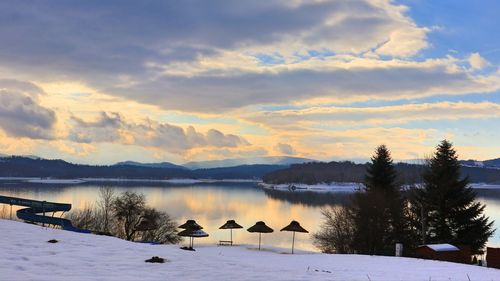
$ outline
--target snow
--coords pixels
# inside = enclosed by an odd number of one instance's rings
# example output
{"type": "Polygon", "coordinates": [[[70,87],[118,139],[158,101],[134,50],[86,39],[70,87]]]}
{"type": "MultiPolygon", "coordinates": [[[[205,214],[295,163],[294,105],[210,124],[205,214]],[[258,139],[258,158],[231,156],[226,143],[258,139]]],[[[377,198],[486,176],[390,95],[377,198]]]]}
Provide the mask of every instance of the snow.
{"type": "MultiPolygon", "coordinates": [[[[286,191],[297,192],[305,191],[324,192],[354,192],[358,190],[363,187],[362,183],[341,182],[331,183],[322,183],[310,185],[298,183],[276,184],[263,183],[258,183],[262,188],[286,191]]],[[[475,189],[500,189],[500,184],[475,183],[471,183],[470,186],[475,189]]],[[[411,186],[404,186],[401,188],[408,188],[411,186]]]]}
{"type": "Polygon", "coordinates": [[[0,181],[21,181],[30,183],[49,184],[76,184],[88,182],[131,182],[146,183],[144,182],[153,183],[159,183],[182,184],[212,183],[223,182],[256,182],[256,180],[244,179],[224,179],[220,180],[214,179],[197,179],[181,178],[165,179],[161,180],[157,179],[137,179],[115,178],[86,178],[64,179],[49,178],[29,177],[0,177],[0,181]]]}
{"type": "Polygon", "coordinates": [[[196,252],[179,250],[179,245],[154,245],[130,242],[111,237],[83,234],[37,226],[14,221],[0,220],[0,280],[118,280],[122,281],[133,280],[292,280],[373,280],[434,280],[499,280],[500,270],[476,266],[418,259],[356,255],[331,255],[316,253],[284,254],[288,249],[277,249],[264,246],[265,251],[257,251],[254,245],[227,246],[203,245],[195,242],[196,252]],[[153,256],[158,256],[169,260],[163,264],[153,264],[143,262],[153,256]],[[46,243],[50,239],[59,240],[56,244],[46,243]]]}
{"type": "Polygon", "coordinates": [[[475,189],[500,189],[500,184],[496,184],[478,183],[474,183],[470,184],[470,186],[475,189]]]}
{"type": "Polygon", "coordinates": [[[422,245],[428,247],[435,251],[439,252],[452,251],[459,251],[459,250],[456,246],[449,244],[425,244],[427,245],[422,245]]]}
{"type": "Polygon", "coordinates": [[[341,183],[323,183],[311,185],[297,183],[283,184],[275,184],[259,183],[259,187],[260,186],[266,189],[270,189],[286,191],[297,192],[305,191],[324,192],[353,192],[357,190],[363,186],[359,183],[343,182],[341,183]]]}
{"type": "Polygon", "coordinates": [[[86,181],[79,179],[61,179],[45,178],[42,178],[38,179],[30,179],[26,180],[26,182],[33,183],[55,184],[76,184],[83,183],[86,181]]]}
{"type": "Polygon", "coordinates": [[[166,179],[162,180],[158,179],[136,179],[116,178],[82,178],[82,180],[84,180],[88,182],[142,182],[163,183],[184,184],[192,184],[204,182],[202,180],[194,179],[166,179]]]}

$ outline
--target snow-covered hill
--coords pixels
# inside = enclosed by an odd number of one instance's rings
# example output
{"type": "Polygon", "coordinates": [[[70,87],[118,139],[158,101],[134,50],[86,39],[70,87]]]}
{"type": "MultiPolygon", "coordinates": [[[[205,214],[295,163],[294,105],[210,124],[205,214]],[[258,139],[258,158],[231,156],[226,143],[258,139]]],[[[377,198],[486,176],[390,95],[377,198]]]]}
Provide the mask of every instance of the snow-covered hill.
{"type": "MultiPolygon", "coordinates": [[[[195,244],[197,251],[193,252],[180,250],[177,245],[153,245],[130,242],[111,237],[75,233],[36,226],[12,221],[0,220],[0,280],[66,280],[115,280],[119,281],[134,280],[344,280],[376,281],[409,280],[493,280],[500,280],[500,270],[461,264],[405,258],[352,255],[331,255],[315,253],[281,254],[287,249],[258,251],[252,246],[245,245],[232,247],[195,244]],[[154,256],[159,256],[169,260],[166,264],[150,264],[143,261],[154,256]],[[56,244],[46,243],[50,239],[59,240],[56,244]]],[[[263,239],[264,247],[266,241],[264,235],[263,239]]]]}

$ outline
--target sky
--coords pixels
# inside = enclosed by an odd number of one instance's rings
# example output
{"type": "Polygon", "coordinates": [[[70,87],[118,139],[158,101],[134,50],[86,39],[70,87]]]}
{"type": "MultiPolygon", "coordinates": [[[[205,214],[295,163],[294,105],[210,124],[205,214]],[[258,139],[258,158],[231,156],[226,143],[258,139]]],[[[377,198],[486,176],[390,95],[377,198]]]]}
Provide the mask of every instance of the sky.
{"type": "Polygon", "coordinates": [[[327,161],[335,160],[368,159],[378,145],[386,144],[396,160],[420,159],[430,156],[443,138],[452,141],[461,159],[485,160],[500,157],[500,46],[499,1],[349,0],[285,0],[265,1],[243,0],[130,1],[126,0],[40,1],[1,1],[0,7],[0,153],[57,158],[78,163],[109,164],[125,160],[183,163],[189,161],[271,156],[295,156],[327,161]]]}

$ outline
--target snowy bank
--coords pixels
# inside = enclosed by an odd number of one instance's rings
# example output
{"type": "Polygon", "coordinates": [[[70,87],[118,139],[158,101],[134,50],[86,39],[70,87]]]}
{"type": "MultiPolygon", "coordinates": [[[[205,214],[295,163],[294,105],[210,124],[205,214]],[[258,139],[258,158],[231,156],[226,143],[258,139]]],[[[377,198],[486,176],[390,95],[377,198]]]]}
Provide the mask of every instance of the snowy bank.
{"type": "Polygon", "coordinates": [[[473,188],[478,189],[500,189],[500,184],[495,184],[477,183],[472,183],[469,185],[473,188]]]}
{"type": "Polygon", "coordinates": [[[189,184],[206,183],[229,182],[257,182],[257,180],[241,179],[223,179],[219,180],[215,179],[194,179],[184,178],[162,179],[137,179],[115,178],[87,178],[65,179],[50,178],[28,177],[0,177],[0,181],[18,181],[31,183],[46,184],[77,184],[91,182],[95,183],[104,182],[132,183],[158,183],[181,184],[189,184]]]}
{"type": "MultiPolygon", "coordinates": [[[[322,183],[310,185],[299,183],[275,184],[262,183],[258,183],[262,188],[269,189],[286,191],[297,192],[303,191],[326,192],[354,192],[364,187],[362,183],[343,182],[329,183],[322,183]]],[[[477,183],[471,183],[470,186],[475,189],[500,189],[500,185],[495,184],[477,183]]],[[[411,186],[402,186],[403,189],[409,188],[411,186]]]]}
{"type": "Polygon", "coordinates": [[[262,188],[269,189],[286,191],[297,192],[305,191],[322,192],[353,192],[359,189],[364,185],[357,183],[344,182],[342,183],[325,183],[310,185],[298,183],[284,184],[276,184],[258,183],[262,188]]]}
{"type": "Polygon", "coordinates": [[[5,220],[0,220],[0,232],[2,236],[0,243],[0,280],[121,280],[296,280],[373,280],[434,280],[485,280],[499,280],[500,270],[475,266],[417,259],[355,255],[300,254],[294,255],[255,250],[254,246],[221,246],[205,245],[197,246],[195,252],[181,250],[175,245],[153,245],[130,242],[110,237],[76,233],[5,220]],[[163,264],[152,264],[143,262],[153,256],[159,256],[169,261],[163,264]],[[46,243],[50,239],[59,240],[56,244],[46,243]]]}

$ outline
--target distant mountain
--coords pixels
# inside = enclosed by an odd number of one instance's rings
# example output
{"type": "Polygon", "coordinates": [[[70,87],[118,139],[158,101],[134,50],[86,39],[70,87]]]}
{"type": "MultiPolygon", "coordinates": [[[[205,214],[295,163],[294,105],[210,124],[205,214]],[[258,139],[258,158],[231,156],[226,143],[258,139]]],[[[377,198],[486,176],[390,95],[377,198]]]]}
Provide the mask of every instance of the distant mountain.
{"type": "Polygon", "coordinates": [[[189,162],[182,165],[185,167],[191,169],[198,169],[219,168],[239,166],[246,165],[275,165],[288,166],[294,164],[298,164],[310,162],[317,162],[316,160],[304,158],[296,157],[278,156],[276,157],[265,157],[243,158],[235,159],[213,160],[209,161],[189,162]]]}
{"type": "Polygon", "coordinates": [[[494,169],[500,169],[500,158],[495,158],[497,159],[492,159],[483,161],[471,160],[462,160],[460,161],[461,165],[469,167],[476,167],[494,169]]]}
{"type": "Polygon", "coordinates": [[[192,172],[184,168],[163,168],[143,167],[131,165],[124,165],[102,166],[73,164],[62,160],[51,160],[36,158],[17,156],[4,157],[0,163],[0,177],[41,177],[64,178],[112,178],[135,179],[160,179],[183,178],[195,178],[192,172]]]}
{"type": "Polygon", "coordinates": [[[143,163],[132,161],[125,161],[123,162],[119,162],[114,165],[115,166],[121,166],[125,165],[142,167],[157,168],[168,168],[173,169],[171,168],[180,169],[187,169],[183,166],[177,165],[169,162],[153,163],[143,163]]]}
{"type": "Polygon", "coordinates": [[[8,156],[2,158],[0,162],[0,177],[32,177],[55,178],[67,179],[80,178],[110,178],[133,179],[157,179],[161,180],[166,179],[180,178],[201,179],[261,179],[263,175],[274,171],[288,167],[283,165],[246,165],[231,167],[190,170],[184,167],[169,163],[147,164],[129,161],[119,163],[109,166],[101,166],[73,164],[62,160],[51,160],[19,156],[8,156]]]}
{"type": "Polygon", "coordinates": [[[497,159],[493,159],[484,161],[482,162],[487,166],[489,166],[500,167],[500,158],[495,158],[497,159]]]}
{"type": "Polygon", "coordinates": [[[0,158],[17,157],[21,157],[28,158],[36,160],[38,159],[42,159],[41,157],[33,155],[18,155],[20,156],[13,155],[9,155],[0,153],[0,158]]]}

